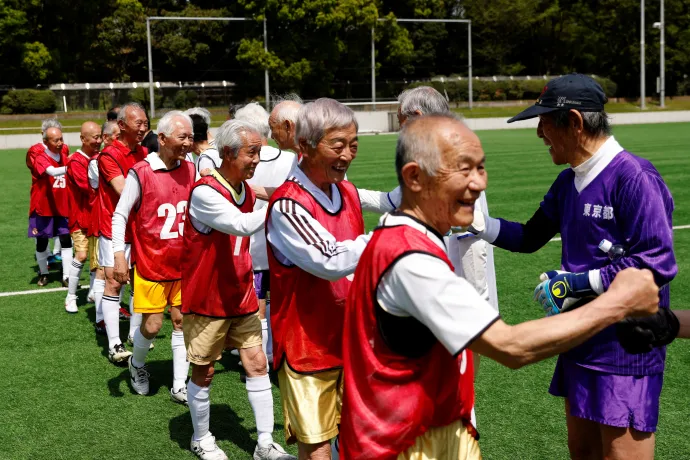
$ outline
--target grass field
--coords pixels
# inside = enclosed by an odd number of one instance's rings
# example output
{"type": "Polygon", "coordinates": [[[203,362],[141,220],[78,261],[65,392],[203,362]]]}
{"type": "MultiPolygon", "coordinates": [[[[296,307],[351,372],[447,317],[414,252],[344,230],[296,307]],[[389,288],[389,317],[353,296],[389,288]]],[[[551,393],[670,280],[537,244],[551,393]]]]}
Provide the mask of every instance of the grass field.
{"type": "MultiPolygon", "coordinates": [[[[169,401],[168,394],[172,371],[169,322],[165,325],[149,358],[151,397],[136,396],[129,390],[127,369],[115,367],[106,360],[105,339],[95,336],[92,325],[95,314],[93,304],[83,305],[77,315],[67,315],[63,308],[64,292],[0,297],[0,368],[4,373],[5,397],[0,400],[0,459],[191,459],[195,457],[187,450],[192,431],[188,410],[169,401]]],[[[562,401],[546,394],[554,364],[554,359],[517,371],[510,371],[484,358],[477,380],[477,411],[483,456],[487,459],[563,459],[568,457],[562,401]]],[[[491,215],[523,221],[530,217],[560,169],[552,165],[547,151],[532,130],[479,132],[486,153],[489,178],[488,199],[491,215]]],[[[0,292],[36,289],[33,241],[25,238],[30,178],[24,163],[24,150],[0,151],[3,166],[0,173],[5,192],[0,195],[0,255],[0,292]]],[[[624,147],[653,161],[666,180],[675,198],[674,225],[690,225],[690,154],[690,124],[618,126],[614,134],[624,147]]],[[[218,365],[212,393],[211,430],[231,459],[250,459],[256,437],[253,418],[235,359],[227,355],[218,365]]],[[[657,441],[657,459],[690,459],[690,382],[690,344],[679,342],[670,345],[657,441]]],[[[560,243],[554,241],[532,256],[495,251],[500,309],[505,321],[512,323],[541,317],[541,308],[530,300],[540,272],[560,266],[560,243]]],[[[395,136],[362,136],[359,154],[348,175],[361,188],[388,190],[396,185],[393,163],[395,136]]],[[[678,309],[690,304],[690,230],[675,231],[675,249],[680,271],[672,286],[672,303],[678,309]]],[[[276,439],[283,443],[282,411],[276,403],[276,439]]],[[[367,228],[374,226],[377,216],[366,214],[367,228]]],[[[49,287],[58,287],[58,272],[49,287]]],[[[274,388],[274,401],[279,402],[278,390],[274,388]]],[[[125,337],[127,323],[120,323],[125,337]]],[[[87,292],[81,291],[81,305],[87,292]]]]}

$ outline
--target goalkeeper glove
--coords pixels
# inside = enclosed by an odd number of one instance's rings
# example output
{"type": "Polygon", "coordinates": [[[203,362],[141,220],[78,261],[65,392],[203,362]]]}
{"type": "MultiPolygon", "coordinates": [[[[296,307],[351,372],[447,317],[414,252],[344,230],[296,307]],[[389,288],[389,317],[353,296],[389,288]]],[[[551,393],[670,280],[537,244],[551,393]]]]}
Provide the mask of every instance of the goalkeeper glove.
{"type": "Polygon", "coordinates": [[[534,300],[540,303],[544,310],[546,316],[551,316],[580,306],[583,302],[579,302],[584,298],[597,295],[590,285],[588,272],[578,273],[574,273],[558,270],[554,270],[541,274],[540,279],[542,282],[535,288],[534,295],[534,300]]]}
{"type": "Polygon", "coordinates": [[[680,326],[679,321],[675,314],[669,308],[660,308],[656,314],[641,318],[628,318],[620,322],[616,326],[616,334],[622,346],[628,353],[635,354],[651,352],[653,348],[663,346],[672,342],[678,334],[680,326]]]}

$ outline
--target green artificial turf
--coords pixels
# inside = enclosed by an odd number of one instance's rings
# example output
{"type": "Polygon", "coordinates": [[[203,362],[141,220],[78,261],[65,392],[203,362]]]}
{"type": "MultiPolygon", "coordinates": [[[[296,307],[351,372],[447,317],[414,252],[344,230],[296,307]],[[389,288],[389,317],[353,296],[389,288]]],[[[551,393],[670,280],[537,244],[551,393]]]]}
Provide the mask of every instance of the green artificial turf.
{"type": "MultiPolygon", "coordinates": [[[[105,355],[105,338],[95,336],[92,325],[95,314],[93,304],[84,304],[86,291],[80,291],[80,313],[68,316],[63,309],[64,292],[0,297],[0,368],[4,373],[5,396],[0,399],[0,459],[193,459],[188,447],[192,431],[188,410],[169,401],[168,394],[172,371],[169,322],[165,323],[150,357],[151,397],[136,396],[129,390],[127,370],[111,365],[105,355]]],[[[568,457],[562,401],[547,394],[555,359],[514,372],[483,358],[476,384],[476,406],[483,456],[487,459],[562,459],[568,457]]],[[[487,157],[489,184],[487,194],[491,215],[523,221],[530,217],[561,168],[552,165],[548,152],[533,130],[479,132],[487,157]]],[[[24,164],[24,150],[0,151],[3,166],[0,173],[5,192],[0,195],[0,255],[0,292],[36,289],[33,241],[26,238],[30,176],[24,164]]],[[[650,159],[663,175],[675,198],[674,225],[690,225],[690,187],[689,124],[618,126],[614,135],[626,149],[650,159]]],[[[211,394],[211,429],[221,446],[232,459],[250,459],[257,433],[236,358],[227,355],[218,365],[211,394]]],[[[690,458],[690,442],[686,441],[690,425],[690,344],[680,340],[669,347],[655,458],[672,460],[690,458]]],[[[513,254],[496,248],[495,253],[500,310],[504,320],[512,324],[541,317],[541,308],[530,299],[540,272],[560,266],[560,242],[552,242],[534,254],[513,254]]],[[[396,137],[391,135],[362,136],[358,156],[347,175],[358,187],[390,191],[396,184],[393,162],[396,137]]],[[[673,306],[680,309],[690,305],[690,229],[675,231],[675,247],[680,273],[671,285],[673,306]]],[[[278,391],[274,388],[276,439],[283,443],[282,416],[278,391]]],[[[366,214],[367,227],[372,229],[378,217],[366,214]]],[[[53,272],[55,280],[49,287],[58,287],[59,268],[53,272]]],[[[127,322],[121,322],[123,338],[126,334],[127,322]]]]}

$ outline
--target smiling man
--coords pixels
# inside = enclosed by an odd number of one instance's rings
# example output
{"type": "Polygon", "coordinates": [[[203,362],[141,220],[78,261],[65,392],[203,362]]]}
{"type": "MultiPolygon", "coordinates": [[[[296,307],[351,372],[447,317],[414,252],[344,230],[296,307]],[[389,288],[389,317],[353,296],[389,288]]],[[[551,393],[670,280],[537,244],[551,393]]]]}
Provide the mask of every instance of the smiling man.
{"type": "MultiPolygon", "coordinates": [[[[607,99],[600,85],[585,75],[571,74],[550,81],[535,104],[508,122],[540,117],[536,136],[543,140],[554,163],[571,166],[561,172],[531,219],[525,225],[475,213],[474,232],[496,246],[515,252],[531,253],[539,249],[560,232],[562,240],[561,272],[550,271],[535,292],[547,314],[559,313],[586,297],[593,297],[609,290],[616,273],[627,267],[647,268],[652,271],[660,291],[660,307],[668,308],[670,301],[669,283],[678,271],[674,255],[672,227],[673,199],[660,174],[650,162],[626,151],[612,135],[604,105],[607,99]],[[603,239],[627,246],[627,254],[613,262],[598,246],[603,239]]],[[[559,357],[549,392],[555,396],[564,397],[570,454],[573,459],[605,458],[612,459],[652,459],[665,361],[665,347],[655,348],[647,353],[632,355],[624,349],[616,336],[615,327],[610,327],[559,357]]]]}
{"type": "Polygon", "coordinates": [[[657,289],[650,271],[631,269],[619,274],[607,293],[583,308],[561,315],[511,326],[506,324],[466,279],[455,275],[442,238],[452,227],[469,225],[473,219],[474,206],[487,182],[483,149],[477,136],[460,121],[449,115],[435,115],[410,120],[401,132],[396,149],[396,170],[402,190],[402,203],[399,210],[384,216],[360,258],[349,294],[343,335],[344,389],[340,442],[343,460],[416,459],[472,460],[481,458],[475,428],[469,423],[474,399],[472,350],[511,368],[516,368],[539,361],[571,348],[627,315],[647,315],[657,310],[657,289]]]}
{"type": "Polygon", "coordinates": [[[180,111],[170,111],[160,119],[157,125],[159,152],[150,153],[145,160],[134,165],[127,177],[124,188],[113,217],[114,278],[122,285],[129,281],[129,270],[125,255],[125,235],[128,222],[132,228],[132,258],[133,262],[134,313],[142,314],[142,323],[133,333],[133,353],[129,360],[130,381],[135,392],[141,395],[147,395],[149,391],[149,374],[145,366],[146,358],[152,343],[162,326],[165,307],[169,305],[172,324],[171,345],[173,356],[173,383],[170,393],[172,401],[179,403],[187,403],[186,381],[189,368],[187,360],[182,327],[181,298],[181,264],[183,249],[183,227],[188,198],[195,181],[194,165],[184,160],[193,143],[192,120],[180,111]]]}

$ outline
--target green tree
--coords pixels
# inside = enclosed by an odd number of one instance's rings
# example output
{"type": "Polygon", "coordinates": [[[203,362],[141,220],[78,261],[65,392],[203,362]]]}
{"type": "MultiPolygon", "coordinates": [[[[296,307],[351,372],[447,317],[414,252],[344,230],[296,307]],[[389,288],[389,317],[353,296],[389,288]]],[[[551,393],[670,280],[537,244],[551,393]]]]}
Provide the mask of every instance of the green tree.
{"type": "Polygon", "coordinates": [[[25,43],[22,58],[22,67],[33,80],[38,81],[45,81],[50,73],[50,65],[52,62],[52,57],[47,48],[43,43],[37,42],[25,43]]]}

